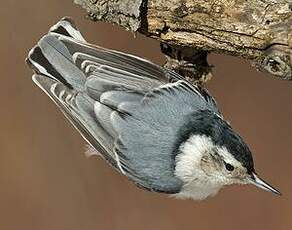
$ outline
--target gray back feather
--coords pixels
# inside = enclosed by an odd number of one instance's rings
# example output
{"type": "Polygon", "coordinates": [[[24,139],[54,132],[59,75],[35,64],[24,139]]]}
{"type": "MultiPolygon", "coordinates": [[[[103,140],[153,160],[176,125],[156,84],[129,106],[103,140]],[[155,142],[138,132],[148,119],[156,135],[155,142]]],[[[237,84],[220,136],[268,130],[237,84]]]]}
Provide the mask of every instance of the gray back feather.
{"type": "Polygon", "coordinates": [[[36,73],[34,80],[60,108],[91,146],[101,153],[108,162],[118,170],[126,175],[138,185],[150,190],[172,193],[178,192],[182,186],[182,182],[174,176],[175,163],[172,154],[179,128],[186,122],[185,117],[196,110],[208,110],[220,114],[212,97],[204,90],[191,85],[185,81],[177,74],[139,57],[91,45],[85,42],[82,36],[69,19],[63,19],[51,28],[50,32],[42,38],[28,56],[28,62],[36,73]]]}

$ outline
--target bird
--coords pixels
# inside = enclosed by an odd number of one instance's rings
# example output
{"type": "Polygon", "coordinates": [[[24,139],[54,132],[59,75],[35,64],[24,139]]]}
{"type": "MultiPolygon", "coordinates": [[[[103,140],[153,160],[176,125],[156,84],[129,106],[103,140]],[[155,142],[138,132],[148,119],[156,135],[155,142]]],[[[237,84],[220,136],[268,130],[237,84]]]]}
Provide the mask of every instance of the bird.
{"type": "Polygon", "coordinates": [[[32,77],[35,84],[54,102],[87,142],[90,147],[110,165],[140,188],[153,192],[168,194],[172,197],[184,199],[203,200],[216,194],[224,186],[234,184],[251,184],[278,195],[282,194],[259,177],[255,170],[252,154],[246,143],[224,118],[217,105],[215,100],[203,86],[193,85],[176,72],[162,67],[150,61],[137,56],[105,48],[88,43],[82,35],[71,18],[65,17],[53,25],[50,29],[29,52],[26,61],[34,73],[32,77]]]}

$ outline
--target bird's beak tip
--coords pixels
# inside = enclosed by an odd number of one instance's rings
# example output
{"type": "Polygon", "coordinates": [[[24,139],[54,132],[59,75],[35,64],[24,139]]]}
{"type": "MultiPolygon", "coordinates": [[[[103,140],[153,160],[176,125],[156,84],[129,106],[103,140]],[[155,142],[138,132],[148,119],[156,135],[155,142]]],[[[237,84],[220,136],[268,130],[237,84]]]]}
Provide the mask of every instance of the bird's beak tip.
{"type": "Polygon", "coordinates": [[[253,184],[258,187],[267,191],[269,191],[275,194],[276,195],[282,195],[282,193],[278,190],[273,187],[259,177],[258,177],[256,173],[252,173],[249,179],[249,183],[253,184]]]}

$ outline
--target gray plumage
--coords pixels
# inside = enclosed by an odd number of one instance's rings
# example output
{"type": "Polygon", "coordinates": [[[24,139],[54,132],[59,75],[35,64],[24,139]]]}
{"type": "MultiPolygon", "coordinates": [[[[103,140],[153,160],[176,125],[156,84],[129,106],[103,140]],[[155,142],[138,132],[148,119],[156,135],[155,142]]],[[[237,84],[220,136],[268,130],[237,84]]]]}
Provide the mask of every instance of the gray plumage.
{"type": "Polygon", "coordinates": [[[162,68],[146,60],[130,55],[90,45],[80,38],[70,34],[72,22],[68,19],[63,19],[46,35],[40,40],[35,48],[30,53],[28,61],[36,73],[34,80],[57,104],[89,143],[109,161],[114,167],[123,172],[131,179],[143,187],[151,190],[169,192],[178,192],[181,186],[181,181],[173,175],[174,161],[168,156],[173,149],[179,127],[184,123],[184,116],[200,109],[207,109],[218,112],[213,100],[206,95],[201,94],[197,88],[182,80],[180,76],[173,72],[162,68]],[[117,165],[117,154],[122,168],[117,165]],[[61,26],[68,33],[62,33],[61,26]],[[152,163],[148,164],[150,158],[152,163]]]}
{"type": "Polygon", "coordinates": [[[148,190],[169,193],[179,193],[184,183],[181,179],[174,175],[175,157],[170,154],[179,149],[178,136],[182,127],[188,124],[190,115],[198,111],[208,111],[221,119],[221,115],[213,99],[206,90],[194,86],[182,79],[180,75],[139,57],[91,45],[85,41],[70,19],[64,18],[54,26],[38,43],[30,52],[27,61],[35,72],[32,80],[53,100],[91,146],[95,149],[116,169],[124,174],[138,185],[148,190]]]}

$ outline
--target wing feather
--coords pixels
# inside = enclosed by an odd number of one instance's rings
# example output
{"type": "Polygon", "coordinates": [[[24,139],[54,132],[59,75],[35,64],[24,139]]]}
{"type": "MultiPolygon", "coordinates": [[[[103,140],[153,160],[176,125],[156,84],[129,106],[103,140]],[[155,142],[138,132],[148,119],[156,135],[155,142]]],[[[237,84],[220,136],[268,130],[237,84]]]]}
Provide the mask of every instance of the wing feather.
{"type": "Polygon", "coordinates": [[[178,130],[185,122],[185,117],[196,110],[208,110],[220,115],[215,102],[206,90],[193,86],[177,74],[142,58],[88,44],[69,19],[63,19],[50,29],[48,34],[42,38],[29,54],[28,61],[36,73],[33,77],[35,83],[58,105],[60,109],[92,147],[98,151],[116,169],[125,174],[139,186],[151,190],[172,193],[178,192],[183,183],[173,175],[175,161],[170,155],[175,147],[178,130]]]}
{"type": "Polygon", "coordinates": [[[113,139],[103,128],[99,127],[97,123],[92,119],[92,111],[89,110],[91,102],[80,98],[83,97],[76,97],[76,92],[73,92],[62,84],[52,79],[39,75],[34,74],[33,77],[33,81],[52,99],[61,110],[68,119],[79,132],[87,142],[97,150],[109,163],[115,167],[117,166],[116,162],[113,160],[113,156],[111,155],[111,151],[114,147],[113,143],[113,139]]]}

